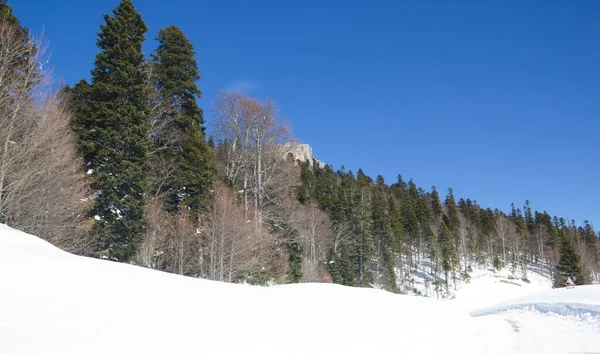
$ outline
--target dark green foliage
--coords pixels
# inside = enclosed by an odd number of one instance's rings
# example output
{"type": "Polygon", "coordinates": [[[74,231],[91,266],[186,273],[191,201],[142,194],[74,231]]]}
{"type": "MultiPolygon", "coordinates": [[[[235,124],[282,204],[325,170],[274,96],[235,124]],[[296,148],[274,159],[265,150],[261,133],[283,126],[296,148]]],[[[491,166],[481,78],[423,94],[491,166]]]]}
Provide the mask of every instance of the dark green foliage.
{"type": "Polygon", "coordinates": [[[334,283],[350,286],[355,286],[355,275],[354,266],[351,260],[346,243],[341,243],[337,249],[332,248],[329,253],[326,261],[328,270],[332,278],[334,283]]]}
{"type": "Polygon", "coordinates": [[[458,211],[457,205],[455,201],[452,188],[448,188],[448,193],[444,203],[447,209],[447,218],[446,225],[449,231],[453,233],[457,232],[460,226],[459,216],[458,211]]]}
{"type": "Polygon", "coordinates": [[[405,237],[405,233],[402,227],[399,211],[397,206],[397,202],[393,195],[389,195],[388,200],[389,220],[392,233],[392,248],[394,252],[399,253],[403,251],[403,244],[405,237]]]}
{"type": "Polygon", "coordinates": [[[529,200],[526,200],[524,209],[525,211],[524,219],[526,227],[529,233],[532,234],[536,231],[537,227],[536,226],[535,220],[532,213],[531,204],[529,200]]]}
{"type": "Polygon", "coordinates": [[[357,186],[357,191],[352,201],[352,208],[351,221],[354,226],[353,228],[357,236],[356,262],[358,273],[358,282],[363,286],[368,285],[371,281],[371,274],[369,268],[373,260],[374,255],[375,241],[373,236],[372,223],[372,197],[371,186],[372,180],[365,175],[361,169],[359,169],[356,180],[357,186]]]}
{"type": "Polygon", "coordinates": [[[440,201],[439,195],[437,191],[435,186],[432,186],[432,191],[430,196],[431,198],[431,209],[433,216],[436,220],[440,217],[441,217],[443,211],[442,208],[440,201]]]}
{"type": "Polygon", "coordinates": [[[438,241],[440,249],[440,254],[442,262],[442,267],[444,271],[445,277],[445,281],[447,287],[448,285],[449,275],[455,271],[458,267],[459,263],[458,255],[455,244],[453,240],[452,233],[449,228],[450,220],[445,216],[443,216],[444,221],[441,226],[440,233],[438,237],[438,241]]]}
{"type": "Polygon", "coordinates": [[[503,266],[501,261],[499,257],[497,255],[494,257],[493,264],[495,270],[499,271],[501,270],[503,266]]]}
{"type": "Polygon", "coordinates": [[[337,178],[331,166],[327,165],[323,168],[316,168],[314,173],[315,177],[314,197],[321,208],[322,209],[331,213],[334,221],[336,220],[336,216],[340,217],[339,205],[336,203],[337,199],[336,187],[337,185],[337,178]]]}
{"type": "MultiPolygon", "coordinates": [[[[422,254],[430,263],[431,284],[440,285],[439,272],[443,272],[446,284],[460,275],[466,280],[468,273],[459,271],[458,246],[465,250],[465,269],[469,272],[470,257],[475,256],[480,265],[489,260],[496,268],[504,266],[498,256],[502,250],[496,231],[496,218],[501,212],[482,208],[474,201],[468,198],[455,201],[451,188],[442,205],[435,187],[430,194],[422,190],[410,179],[407,183],[398,175],[398,181],[388,187],[381,176],[377,177],[375,183],[360,170],[355,177],[351,172],[342,168],[335,173],[330,166],[309,168],[307,164],[300,167],[302,184],[298,189],[298,199],[304,203],[315,199],[321,208],[329,213],[340,238],[327,254],[326,265],[335,283],[350,285],[367,286],[374,280],[389,290],[394,290],[397,267],[410,277],[422,254]]],[[[518,232],[517,244],[511,238],[509,253],[512,258],[515,269],[522,268],[525,277],[527,263],[537,258],[536,235],[543,231],[544,247],[552,248],[557,230],[548,214],[533,213],[527,202],[524,214],[514,206],[509,216],[510,227],[518,232]]],[[[582,227],[578,232],[582,239],[589,240],[590,248],[597,239],[590,236],[594,233],[591,227],[582,227]]],[[[411,286],[405,278],[402,286],[411,286]]],[[[544,259],[548,262],[548,254],[544,259]]]]}
{"type": "MultiPolygon", "coordinates": [[[[28,34],[28,29],[20,25],[20,22],[17,17],[13,14],[11,6],[7,4],[7,0],[0,0],[0,23],[6,23],[10,26],[18,30],[18,34],[22,39],[25,44],[29,37],[28,34]]],[[[35,46],[32,47],[35,49],[35,46]]]]}
{"type": "Polygon", "coordinates": [[[397,250],[395,235],[392,224],[392,219],[389,208],[391,207],[386,197],[386,187],[382,178],[378,178],[376,189],[373,195],[372,202],[372,214],[373,224],[372,228],[373,236],[379,246],[379,261],[382,265],[384,272],[384,284],[387,289],[392,291],[396,290],[396,284],[394,268],[395,264],[393,253],[397,250]]]}
{"type": "Polygon", "coordinates": [[[75,112],[74,128],[78,136],[78,148],[84,159],[87,168],[91,170],[92,185],[98,192],[89,215],[100,219],[95,224],[92,231],[97,238],[97,256],[114,260],[127,261],[135,251],[138,237],[145,227],[143,212],[149,141],[147,135],[150,125],[148,114],[148,93],[144,71],[144,59],[141,51],[147,27],[129,0],[123,0],[113,11],[114,17],[104,16],[106,24],[102,25],[97,44],[101,51],[97,54],[91,84],[81,81],[72,89],[75,112]]]}
{"type": "Polygon", "coordinates": [[[568,276],[572,276],[578,286],[586,284],[588,280],[581,267],[579,255],[575,251],[574,241],[571,234],[567,228],[562,228],[560,231],[561,242],[559,263],[557,267],[558,271],[554,283],[554,287],[563,287],[568,276]]]}
{"type": "Polygon", "coordinates": [[[418,235],[419,227],[416,210],[415,202],[409,193],[404,193],[400,203],[400,211],[403,229],[405,230],[413,242],[415,241],[418,235]]]}
{"type": "Polygon", "coordinates": [[[312,170],[311,166],[308,160],[300,163],[301,171],[300,177],[301,181],[301,185],[298,188],[297,193],[297,197],[300,203],[306,204],[310,201],[315,189],[316,185],[316,177],[312,170]]]}
{"type": "Polygon", "coordinates": [[[579,233],[581,234],[583,241],[586,245],[591,255],[592,259],[596,264],[600,263],[600,250],[599,246],[598,237],[595,232],[594,229],[587,219],[584,222],[584,226],[580,228],[579,233]]]}
{"type": "Polygon", "coordinates": [[[172,25],[158,31],[158,46],[152,56],[152,72],[151,79],[156,93],[152,112],[154,126],[159,127],[151,132],[155,151],[152,158],[154,163],[162,159],[174,172],[172,177],[153,186],[154,190],[161,188],[166,191],[166,208],[171,211],[178,211],[184,208],[189,208],[197,213],[204,202],[216,175],[216,167],[212,150],[210,149],[205,137],[203,111],[198,107],[196,99],[201,97],[201,92],[195,82],[200,79],[199,71],[192,44],[178,27],[172,25]]]}
{"type": "Polygon", "coordinates": [[[269,222],[271,227],[271,231],[279,235],[280,242],[285,248],[288,255],[289,271],[286,275],[289,283],[296,283],[300,282],[303,276],[302,264],[303,256],[303,249],[298,231],[292,226],[287,218],[277,214],[278,215],[270,215],[269,222]]]}
{"type": "Polygon", "coordinates": [[[5,21],[11,25],[19,26],[19,20],[13,15],[12,10],[11,6],[7,4],[7,0],[0,0],[0,21],[5,21]]]}

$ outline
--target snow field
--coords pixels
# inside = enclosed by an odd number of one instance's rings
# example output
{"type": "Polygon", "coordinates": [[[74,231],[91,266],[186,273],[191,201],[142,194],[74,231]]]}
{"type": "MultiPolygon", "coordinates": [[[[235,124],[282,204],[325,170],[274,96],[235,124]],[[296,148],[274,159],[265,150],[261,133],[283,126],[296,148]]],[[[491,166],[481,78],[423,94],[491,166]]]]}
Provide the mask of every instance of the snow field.
{"type": "Polygon", "coordinates": [[[188,278],[129,265],[76,256],[61,251],[36,237],[0,225],[0,354],[50,353],[309,353],[495,353],[537,353],[600,352],[600,333],[591,322],[585,322],[581,316],[568,317],[526,310],[527,305],[545,303],[577,305],[581,311],[597,308],[600,286],[583,287],[563,292],[553,290],[499,305],[489,306],[492,300],[503,300],[544,289],[547,285],[542,278],[520,287],[488,274],[481,274],[457,292],[457,300],[445,300],[392,294],[376,289],[353,288],[330,284],[296,284],[265,288],[188,278]]]}

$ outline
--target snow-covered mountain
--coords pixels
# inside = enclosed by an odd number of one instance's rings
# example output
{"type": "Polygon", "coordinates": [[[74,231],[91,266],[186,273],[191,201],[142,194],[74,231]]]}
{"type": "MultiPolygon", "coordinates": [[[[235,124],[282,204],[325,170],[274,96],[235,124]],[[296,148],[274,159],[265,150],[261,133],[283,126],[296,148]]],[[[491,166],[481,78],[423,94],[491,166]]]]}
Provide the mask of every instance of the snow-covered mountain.
{"type": "Polygon", "coordinates": [[[76,256],[61,251],[41,239],[0,225],[0,354],[35,353],[343,353],[541,353],[600,352],[600,286],[596,285],[548,291],[549,281],[542,276],[530,275],[530,283],[509,280],[498,274],[480,273],[458,291],[453,301],[393,294],[375,289],[353,288],[329,284],[301,284],[270,287],[252,287],[183,277],[129,265],[76,256]]]}

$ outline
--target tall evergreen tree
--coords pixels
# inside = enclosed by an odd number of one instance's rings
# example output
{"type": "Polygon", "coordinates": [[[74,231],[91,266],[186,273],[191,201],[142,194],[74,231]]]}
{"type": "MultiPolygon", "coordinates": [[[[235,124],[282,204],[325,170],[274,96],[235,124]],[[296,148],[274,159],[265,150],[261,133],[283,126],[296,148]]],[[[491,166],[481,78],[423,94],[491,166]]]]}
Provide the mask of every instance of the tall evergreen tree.
{"type": "Polygon", "coordinates": [[[447,209],[447,226],[450,232],[453,233],[457,232],[460,226],[460,222],[459,217],[457,204],[454,197],[452,188],[448,188],[448,193],[445,200],[445,204],[447,209]]]}
{"type": "Polygon", "coordinates": [[[98,191],[90,214],[96,221],[92,231],[97,238],[97,256],[113,260],[126,261],[134,254],[138,238],[145,226],[143,210],[149,143],[147,134],[150,128],[148,109],[148,99],[142,45],[147,27],[130,0],[123,0],[113,11],[113,16],[104,15],[106,24],[102,25],[97,44],[101,51],[97,54],[90,84],[82,81],[73,88],[75,112],[74,128],[78,135],[78,146],[91,175],[93,187],[98,191]]]}
{"type": "Polygon", "coordinates": [[[287,249],[289,270],[287,273],[288,282],[293,283],[299,283],[303,276],[302,261],[303,248],[298,230],[291,225],[289,218],[279,213],[275,213],[269,217],[269,221],[272,232],[279,235],[280,243],[287,249]]]}
{"type": "Polygon", "coordinates": [[[394,232],[392,224],[392,218],[390,212],[390,204],[386,197],[386,186],[382,176],[378,176],[376,185],[372,200],[372,233],[378,250],[377,259],[379,271],[378,277],[381,273],[383,276],[383,283],[387,289],[392,291],[396,290],[396,283],[394,267],[395,263],[393,253],[395,251],[394,232]]]}
{"type": "Polygon", "coordinates": [[[356,185],[357,191],[354,196],[352,211],[352,220],[357,237],[356,244],[356,262],[358,273],[358,281],[360,285],[367,286],[371,281],[371,273],[368,271],[373,260],[375,244],[372,231],[373,222],[372,215],[372,192],[371,187],[372,181],[360,168],[357,173],[356,185]]]}
{"type": "MultiPolygon", "coordinates": [[[[301,185],[297,189],[297,197],[299,202],[303,204],[308,204],[312,197],[313,197],[316,184],[316,178],[312,168],[309,161],[305,161],[300,163],[301,171],[300,175],[301,185]]],[[[315,165],[314,169],[319,169],[319,167],[315,165]]]]}
{"type": "Polygon", "coordinates": [[[442,262],[442,267],[444,271],[446,289],[449,285],[449,276],[454,274],[454,271],[458,268],[459,264],[459,260],[457,251],[452,235],[452,233],[447,225],[451,224],[449,217],[443,216],[444,221],[441,225],[438,237],[438,241],[440,250],[440,255],[442,262]]]}
{"type": "Polygon", "coordinates": [[[431,209],[433,216],[434,220],[438,220],[441,216],[443,211],[440,200],[439,195],[435,186],[432,186],[432,191],[430,195],[431,201],[431,209]]]}
{"type": "Polygon", "coordinates": [[[558,271],[554,283],[554,287],[563,287],[568,276],[572,276],[574,279],[577,285],[581,285],[586,284],[587,278],[582,270],[579,256],[575,250],[574,241],[570,233],[568,228],[564,227],[559,232],[561,240],[560,255],[559,263],[557,267],[558,271]]]}
{"type": "Polygon", "coordinates": [[[165,159],[168,166],[173,171],[173,176],[162,184],[162,189],[166,190],[166,205],[169,210],[176,211],[186,207],[198,212],[216,175],[216,170],[213,153],[209,147],[204,132],[204,121],[202,109],[198,107],[196,99],[201,97],[201,92],[196,83],[200,76],[197,62],[194,58],[195,53],[192,44],[178,27],[172,25],[159,31],[157,36],[158,46],[152,56],[152,74],[151,78],[155,91],[152,116],[154,125],[159,128],[151,132],[155,148],[154,159],[165,159]]]}
{"type": "Polygon", "coordinates": [[[598,246],[598,238],[595,232],[593,227],[588,220],[585,220],[581,231],[582,237],[589,251],[592,254],[594,263],[600,263],[600,250],[598,246]]]}

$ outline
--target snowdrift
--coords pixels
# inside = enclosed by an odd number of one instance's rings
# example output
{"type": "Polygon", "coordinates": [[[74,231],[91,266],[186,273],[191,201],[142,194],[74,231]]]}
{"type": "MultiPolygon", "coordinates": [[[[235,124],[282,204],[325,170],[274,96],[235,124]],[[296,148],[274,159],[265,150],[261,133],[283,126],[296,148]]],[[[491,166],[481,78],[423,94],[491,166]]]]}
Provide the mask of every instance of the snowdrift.
{"type": "Polygon", "coordinates": [[[496,305],[476,310],[471,312],[472,317],[483,316],[513,310],[524,309],[537,311],[543,313],[552,313],[561,315],[578,317],[584,321],[596,324],[600,328],[600,285],[589,285],[585,286],[579,286],[572,289],[562,288],[538,293],[504,302],[496,305]]]}
{"type": "MultiPolygon", "coordinates": [[[[329,284],[303,284],[279,286],[268,288],[223,283],[178,276],[129,265],[75,256],[59,250],[39,238],[0,225],[0,354],[55,353],[312,353],[427,353],[538,352],[561,353],[567,348],[552,339],[561,337],[555,332],[570,331],[574,333],[562,333],[576,339],[577,351],[600,352],[600,333],[593,328],[560,320],[560,326],[548,325],[546,315],[529,313],[526,322],[524,315],[513,313],[509,319],[480,312],[474,318],[459,302],[393,294],[373,289],[352,288],[329,284]],[[531,348],[518,343],[538,338],[541,333],[551,339],[531,348]],[[490,341],[503,344],[491,348],[490,341]],[[525,326],[518,334],[514,327],[525,326]]],[[[557,302],[596,306],[597,297],[588,302],[589,291],[576,291],[578,298],[560,296],[569,292],[556,292],[557,302]]],[[[490,309],[486,312],[491,313],[501,308],[490,309]]]]}

